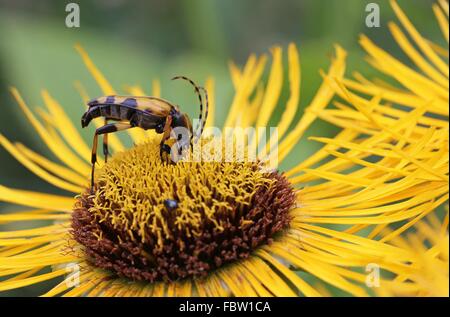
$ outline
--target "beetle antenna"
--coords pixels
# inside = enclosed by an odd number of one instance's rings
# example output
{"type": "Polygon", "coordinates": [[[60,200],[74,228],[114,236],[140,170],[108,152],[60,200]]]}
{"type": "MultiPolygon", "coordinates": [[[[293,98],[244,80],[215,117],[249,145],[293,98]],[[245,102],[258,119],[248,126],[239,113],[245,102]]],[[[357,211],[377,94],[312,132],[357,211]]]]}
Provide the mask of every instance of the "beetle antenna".
{"type": "Polygon", "coordinates": [[[197,141],[200,137],[203,131],[206,122],[206,118],[208,113],[208,98],[206,90],[202,87],[197,86],[192,80],[184,76],[176,76],[171,79],[173,80],[182,79],[187,81],[194,87],[195,91],[199,98],[200,106],[200,112],[199,116],[200,126],[200,131],[196,136],[197,141]],[[206,102],[206,111],[205,120],[203,120],[203,103],[202,94],[200,93],[200,89],[201,89],[205,92],[206,102]]]}
{"type": "MultiPolygon", "coordinates": [[[[201,125],[202,124],[200,133],[199,138],[203,132],[205,126],[207,121],[209,108],[209,103],[208,94],[207,90],[203,87],[198,87],[204,92],[205,98],[205,116],[203,121],[201,121],[201,125]]],[[[199,120],[201,120],[201,116],[200,115],[199,120]]]]}

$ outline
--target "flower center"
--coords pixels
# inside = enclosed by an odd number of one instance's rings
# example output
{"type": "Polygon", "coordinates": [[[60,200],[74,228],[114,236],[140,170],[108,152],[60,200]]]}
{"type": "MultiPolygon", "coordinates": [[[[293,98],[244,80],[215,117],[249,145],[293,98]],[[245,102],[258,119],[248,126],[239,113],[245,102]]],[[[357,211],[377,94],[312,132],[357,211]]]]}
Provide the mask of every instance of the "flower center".
{"type": "Polygon", "coordinates": [[[120,275],[136,280],[156,281],[161,280],[176,280],[188,277],[202,277],[212,270],[239,259],[247,258],[253,250],[262,245],[270,243],[276,234],[288,227],[290,219],[289,212],[295,202],[295,194],[287,179],[277,172],[262,172],[257,162],[179,162],[174,165],[162,163],[159,154],[159,143],[155,140],[135,147],[128,151],[116,154],[98,173],[93,195],[87,191],[79,196],[73,213],[72,232],[74,239],[82,245],[89,261],[95,266],[111,270],[120,275]]]}

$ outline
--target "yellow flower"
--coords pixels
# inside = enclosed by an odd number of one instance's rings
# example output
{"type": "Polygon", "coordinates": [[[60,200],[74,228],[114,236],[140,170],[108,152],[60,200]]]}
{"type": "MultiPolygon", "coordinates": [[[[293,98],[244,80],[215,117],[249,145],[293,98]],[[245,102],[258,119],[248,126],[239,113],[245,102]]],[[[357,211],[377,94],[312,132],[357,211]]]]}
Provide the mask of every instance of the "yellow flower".
{"type": "MultiPolygon", "coordinates": [[[[329,295],[329,285],[355,296],[398,294],[393,291],[374,291],[367,286],[366,268],[372,264],[389,273],[378,282],[401,291],[407,290],[412,280],[415,294],[431,295],[429,285],[417,277],[423,269],[436,267],[422,265],[416,252],[401,243],[402,235],[424,217],[433,213],[448,200],[448,63],[448,51],[422,37],[396,3],[392,2],[393,9],[415,45],[395,23],[389,26],[396,41],[415,65],[410,68],[363,36],[360,42],[369,55],[368,62],[399,84],[394,86],[378,79],[370,81],[357,72],[352,80],[344,77],[346,52],[338,45],[327,73],[323,73],[324,80],[297,123],[294,119],[299,106],[301,73],[299,55],[295,44],[290,44],[287,51],[290,95],[278,124],[277,148],[270,147],[270,156],[281,162],[287,158],[296,144],[307,141],[302,138],[310,125],[319,118],[342,128],[334,138],[314,137],[309,140],[325,143],[321,149],[283,174],[259,171],[259,166],[237,162],[179,163],[174,167],[164,166],[158,159],[156,148],[159,138],[154,132],[132,129],[127,132],[137,146],[127,151],[117,136],[109,135],[109,143],[114,153],[113,159],[102,166],[96,181],[96,191],[92,196],[85,193],[89,182],[91,150],[57,101],[45,90],[41,93],[47,109],[38,109],[39,119],[29,108],[17,89],[12,87],[11,92],[40,137],[59,160],[55,162],[18,143],[13,143],[0,134],[0,144],[28,169],[49,183],[72,194],[65,196],[15,189],[0,185],[0,200],[25,207],[22,211],[0,215],[0,224],[40,220],[53,221],[50,225],[0,233],[0,292],[66,276],[63,281],[43,295],[86,296],[311,296],[329,295]],[[162,206],[169,193],[181,195],[180,209],[169,214],[162,206]],[[158,170],[160,177],[153,171],[143,172],[148,165],[158,170]]],[[[224,127],[266,127],[279,104],[283,81],[283,48],[273,47],[269,80],[265,85],[261,79],[268,57],[251,55],[243,69],[230,63],[230,74],[236,92],[224,127]]],[[[106,96],[117,93],[82,48],[77,46],[82,59],[106,96]]],[[[442,1],[433,8],[445,37],[448,42],[448,3],[442,1]]],[[[215,118],[214,80],[209,78],[205,85],[210,95],[210,114],[207,125],[214,126],[215,118]]],[[[134,95],[145,95],[139,86],[128,86],[127,92],[134,95]]],[[[160,83],[154,82],[152,95],[160,96],[160,83]]],[[[441,236],[429,236],[438,245],[445,244],[441,236]]],[[[89,97],[79,83],[80,94],[86,102],[89,97]]]]}
{"type": "MultiPolygon", "coordinates": [[[[396,276],[393,282],[387,283],[377,290],[378,294],[384,296],[434,296],[449,297],[449,237],[448,232],[449,216],[448,211],[443,221],[441,221],[433,214],[429,214],[427,221],[421,220],[415,225],[416,231],[407,235],[406,238],[398,236],[392,239],[392,244],[411,251],[416,255],[412,262],[412,270],[406,274],[396,276]]],[[[391,234],[392,230],[386,229],[383,233],[384,236],[391,234]]]]}

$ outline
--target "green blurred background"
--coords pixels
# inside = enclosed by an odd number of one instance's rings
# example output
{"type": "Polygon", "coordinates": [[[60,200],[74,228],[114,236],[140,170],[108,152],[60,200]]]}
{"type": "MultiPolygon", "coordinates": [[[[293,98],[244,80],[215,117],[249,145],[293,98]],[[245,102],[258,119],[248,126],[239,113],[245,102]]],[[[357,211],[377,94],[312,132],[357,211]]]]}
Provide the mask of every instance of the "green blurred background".
{"type": "MultiPolygon", "coordinates": [[[[202,83],[211,74],[216,80],[217,123],[222,125],[234,94],[228,71],[228,61],[232,60],[242,66],[251,53],[269,53],[270,46],[281,45],[285,48],[291,40],[299,46],[302,70],[301,107],[307,105],[320,83],[319,69],[328,67],[334,43],[340,43],[349,53],[347,74],[356,69],[370,77],[376,73],[363,61],[364,54],[357,44],[358,34],[365,33],[382,46],[396,53],[399,51],[389,34],[386,23],[395,18],[387,0],[374,1],[356,0],[223,0],[164,0],[138,1],[112,0],[80,1],[42,0],[38,1],[0,0],[0,132],[11,140],[23,142],[35,150],[52,157],[27,121],[7,90],[9,86],[17,87],[30,107],[44,106],[39,92],[44,87],[61,103],[77,125],[83,110],[81,98],[74,88],[74,81],[79,80],[85,85],[91,98],[102,94],[87,71],[73,46],[79,42],[117,90],[122,91],[125,84],[139,84],[149,93],[152,79],[159,78],[162,84],[162,96],[180,104],[192,115],[196,114],[195,100],[188,88],[169,82],[173,75],[184,74],[202,83]],[[379,3],[381,10],[381,27],[369,29],[365,25],[365,6],[371,2],[379,3]],[[71,1],[80,5],[81,28],[67,28],[65,7],[71,1]]],[[[0,153],[0,184],[12,187],[67,194],[48,185],[30,173],[1,148],[0,153]]],[[[428,0],[404,0],[399,3],[420,31],[432,39],[440,35],[428,0]]],[[[281,169],[287,168],[316,149],[318,144],[305,141],[295,148],[293,155],[282,164],[281,169]]],[[[316,123],[308,133],[316,135],[332,135],[336,129],[326,124],[316,123]]],[[[8,295],[35,295],[40,286],[6,293],[8,295]]],[[[90,145],[93,130],[81,132],[90,145]]],[[[288,85],[284,84],[281,106],[288,96],[288,85]]],[[[13,207],[0,203],[1,212],[12,211],[13,207]]],[[[282,109],[278,108],[274,117],[279,118],[282,109]]]]}

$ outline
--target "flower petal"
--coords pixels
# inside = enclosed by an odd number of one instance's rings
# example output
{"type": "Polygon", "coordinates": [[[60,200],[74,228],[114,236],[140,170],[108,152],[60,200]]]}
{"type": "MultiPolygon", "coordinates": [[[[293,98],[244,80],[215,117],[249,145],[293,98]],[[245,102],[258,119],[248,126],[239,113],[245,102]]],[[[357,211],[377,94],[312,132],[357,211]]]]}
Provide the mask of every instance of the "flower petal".
{"type": "MultiPolygon", "coordinates": [[[[283,82],[282,48],[280,47],[273,47],[272,52],[273,60],[268,82],[265,92],[264,98],[257,119],[255,126],[258,132],[258,127],[267,127],[270,118],[278,102],[279,96],[280,96],[283,82]]],[[[259,144],[262,137],[262,135],[258,137],[255,133],[251,144],[259,144]]]]}
{"type": "Polygon", "coordinates": [[[0,144],[18,161],[22,164],[32,172],[50,184],[51,184],[62,189],[76,193],[83,191],[83,187],[65,181],[58,177],[52,175],[40,167],[24,155],[12,144],[2,135],[0,133],[0,144]]]}
{"type": "Polygon", "coordinates": [[[19,205],[54,210],[71,210],[74,203],[74,199],[70,197],[66,197],[57,195],[46,194],[37,192],[20,190],[16,189],[11,189],[4,186],[0,185],[0,201],[3,201],[19,205]]]}
{"type": "MultiPolygon", "coordinates": [[[[324,82],[320,87],[311,103],[306,109],[304,114],[295,127],[284,139],[279,146],[279,153],[278,155],[280,163],[285,158],[303,135],[306,130],[317,117],[318,116],[309,110],[317,110],[324,109],[329,103],[334,94],[333,90],[324,82]]],[[[346,52],[340,47],[336,45],[336,56],[333,60],[329,70],[329,76],[333,78],[340,78],[344,75],[346,52]]]]}
{"type": "Polygon", "coordinates": [[[16,88],[11,88],[11,92],[28,119],[36,130],[41,138],[52,152],[63,162],[74,170],[82,175],[88,175],[90,168],[86,163],[79,158],[59,139],[57,135],[51,135],[48,130],[44,128],[29,109],[23,100],[16,88]]]}
{"type": "Polygon", "coordinates": [[[398,18],[401,22],[410,35],[415,41],[418,46],[422,51],[438,68],[448,79],[449,76],[449,71],[448,66],[434,52],[428,44],[422,37],[419,32],[418,32],[405,14],[398,5],[395,0],[390,1],[392,7],[398,18]]]}
{"type": "Polygon", "coordinates": [[[246,102],[256,86],[263,72],[267,59],[265,55],[261,56],[257,62],[256,56],[251,55],[244,69],[242,77],[239,83],[241,83],[237,89],[226,120],[224,126],[225,127],[232,127],[241,110],[242,102],[246,102]]]}
{"type": "Polygon", "coordinates": [[[91,156],[91,151],[81,136],[78,131],[74,126],[72,122],[68,117],[63,109],[54,98],[52,98],[47,90],[42,90],[41,94],[45,104],[49,110],[51,115],[53,118],[52,123],[54,123],[58,130],[71,147],[76,152],[87,161],[89,161],[91,156]]]}

